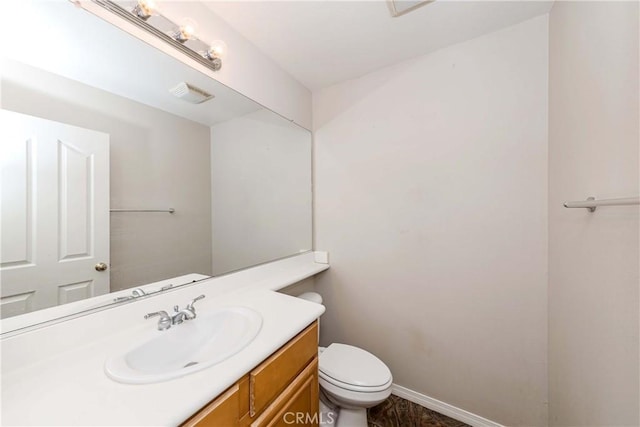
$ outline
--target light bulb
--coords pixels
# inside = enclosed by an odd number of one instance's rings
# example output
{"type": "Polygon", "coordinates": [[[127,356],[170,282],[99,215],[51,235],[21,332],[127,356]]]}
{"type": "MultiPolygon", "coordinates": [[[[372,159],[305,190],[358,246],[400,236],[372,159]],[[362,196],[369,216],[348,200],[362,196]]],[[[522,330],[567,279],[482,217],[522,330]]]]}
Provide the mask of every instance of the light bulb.
{"type": "Polygon", "coordinates": [[[144,9],[150,13],[154,12],[157,8],[156,2],[153,0],[138,0],[138,4],[144,9]]]}
{"type": "Polygon", "coordinates": [[[197,30],[197,23],[193,20],[188,18],[184,18],[181,22],[179,27],[167,33],[169,35],[175,40],[180,43],[184,43],[188,40],[194,37],[195,33],[197,30]]]}
{"type": "Polygon", "coordinates": [[[226,43],[221,40],[215,40],[210,43],[210,46],[207,52],[209,56],[213,58],[217,58],[221,59],[225,57],[228,49],[226,43]]]}
{"type": "Polygon", "coordinates": [[[180,32],[184,39],[188,40],[194,36],[197,30],[197,23],[193,20],[189,18],[186,18],[182,20],[180,27],[180,32]]]}

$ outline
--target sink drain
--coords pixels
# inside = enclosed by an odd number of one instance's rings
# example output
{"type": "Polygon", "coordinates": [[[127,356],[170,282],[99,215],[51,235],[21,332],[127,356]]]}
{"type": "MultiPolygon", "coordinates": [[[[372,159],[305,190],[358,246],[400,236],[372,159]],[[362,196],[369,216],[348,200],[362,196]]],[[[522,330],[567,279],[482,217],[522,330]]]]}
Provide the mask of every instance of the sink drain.
{"type": "Polygon", "coordinates": [[[191,362],[187,363],[187,364],[182,367],[185,368],[198,364],[198,362],[191,362]]]}

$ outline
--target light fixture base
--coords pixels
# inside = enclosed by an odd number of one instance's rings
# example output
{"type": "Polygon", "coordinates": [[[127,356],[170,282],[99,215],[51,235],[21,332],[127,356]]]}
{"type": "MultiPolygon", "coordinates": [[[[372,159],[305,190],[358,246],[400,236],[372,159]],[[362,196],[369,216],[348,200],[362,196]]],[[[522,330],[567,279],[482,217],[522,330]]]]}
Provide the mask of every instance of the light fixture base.
{"type": "Polygon", "coordinates": [[[214,58],[212,59],[211,60],[211,68],[215,71],[217,71],[221,69],[222,65],[222,60],[219,58],[214,58]]]}
{"type": "Polygon", "coordinates": [[[211,50],[207,50],[201,53],[201,55],[206,59],[210,61],[211,68],[215,71],[218,71],[222,66],[222,60],[211,52],[211,50]]]}
{"type": "Polygon", "coordinates": [[[146,22],[151,16],[151,14],[144,10],[144,8],[139,4],[135,4],[137,5],[133,8],[132,13],[139,18],[146,22]]]}

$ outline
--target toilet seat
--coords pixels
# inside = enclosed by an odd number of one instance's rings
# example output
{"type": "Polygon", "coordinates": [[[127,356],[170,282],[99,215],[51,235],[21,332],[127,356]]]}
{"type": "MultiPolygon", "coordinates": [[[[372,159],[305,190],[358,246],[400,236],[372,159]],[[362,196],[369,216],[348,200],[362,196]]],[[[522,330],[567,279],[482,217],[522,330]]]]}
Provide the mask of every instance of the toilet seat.
{"type": "Polygon", "coordinates": [[[368,408],[376,405],[388,398],[391,393],[391,388],[390,384],[385,390],[364,392],[351,390],[341,387],[335,386],[334,384],[324,380],[323,378],[319,378],[320,387],[321,389],[329,400],[341,408],[368,408]]]}
{"type": "Polygon", "coordinates": [[[358,386],[340,381],[333,378],[319,371],[319,379],[324,381],[323,384],[328,383],[335,387],[349,391],[357,392],[372,393],[383,391],[388,389],[392,384],[392,380],[390,380],[386,383],[382,385],[378,386],[358,386]]]}
{"type": "Polygon", "coordinates": [[[319,363],[319,375],[321,379],[341,389],[357,392],[373,393],[386,390],[392,385],[392,376],[390,370],[382,361],[372,354],[360,348],[343,344],[333,343],[320,354],[319,363]]]}

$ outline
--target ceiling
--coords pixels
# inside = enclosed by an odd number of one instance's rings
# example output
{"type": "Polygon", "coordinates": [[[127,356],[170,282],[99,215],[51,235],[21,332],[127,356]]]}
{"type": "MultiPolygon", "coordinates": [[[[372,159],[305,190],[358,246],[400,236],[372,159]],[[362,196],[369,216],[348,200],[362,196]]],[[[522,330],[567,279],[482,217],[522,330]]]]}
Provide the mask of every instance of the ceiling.
{"type": "Polygon", "coordinates": [[[474,1],[437,0],[401,17],[391,18],[385,0],[351,1],[324,0],[320,1],[212,1],[203,0],[204,4],[222,18],[308,88],[313,90],[358,77],[380,68],[509,26],[548,12],[554,1],[525,1],[521,0],[495,1],[478,0],[474,1]]]}

